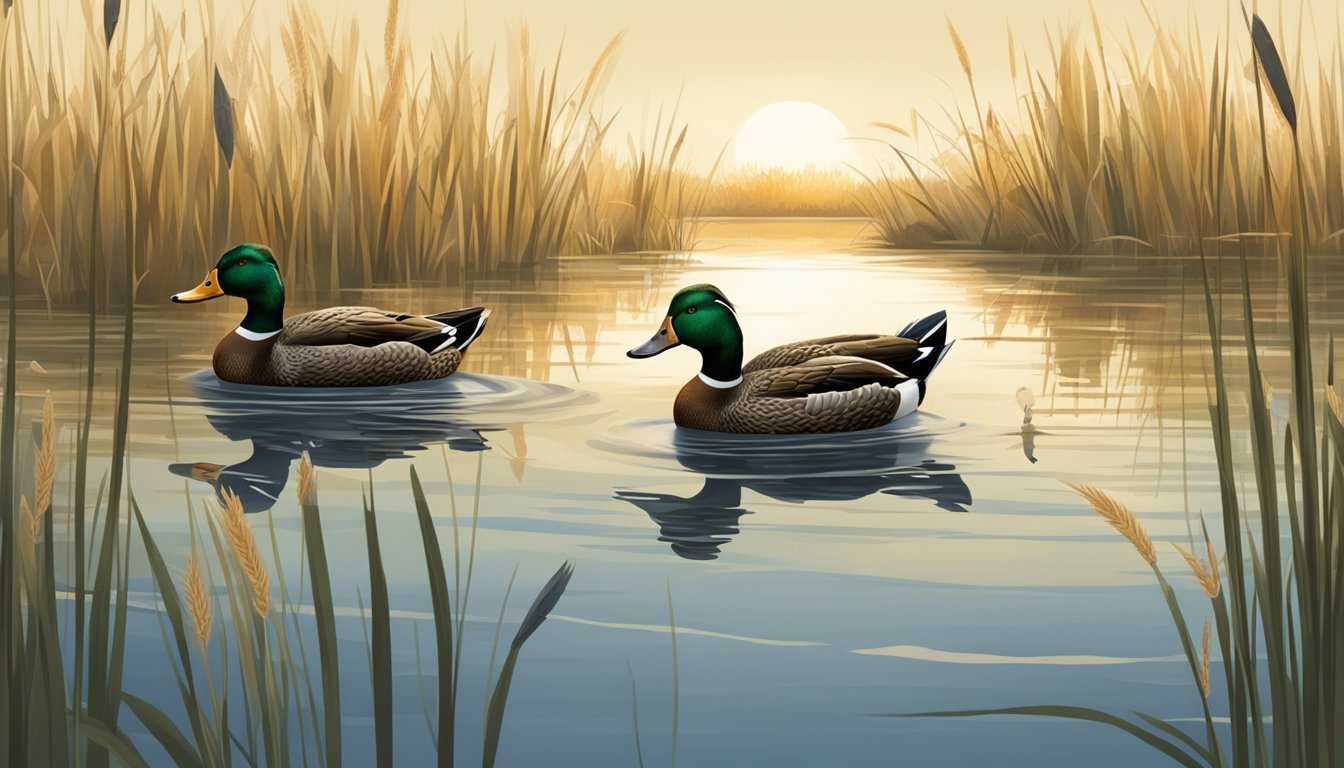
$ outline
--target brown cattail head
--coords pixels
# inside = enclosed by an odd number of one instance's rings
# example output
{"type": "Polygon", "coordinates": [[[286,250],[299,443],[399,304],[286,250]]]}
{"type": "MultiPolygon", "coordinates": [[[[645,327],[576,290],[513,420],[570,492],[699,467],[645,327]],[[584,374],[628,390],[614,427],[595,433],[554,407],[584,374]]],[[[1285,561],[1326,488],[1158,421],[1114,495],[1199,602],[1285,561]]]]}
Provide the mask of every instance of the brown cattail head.
{"type": "Polygon", "coordinates": [[[1212,544],[1207,542],[1209,550],[1209,565],[1207,569],[1200,561],[1197,555],[1174,543],[1173,546],[1186,561],[1196,578],[1208,597],[1215,598],[1219,595],[1221,587],[1217,561],[1212,549],[1212,544]]]}
{"type": "Polygon", "coordinates": [[[1210,659],[1211,629],[1209,621],[1206,619],[1203,626],[1202,649],[1199,671],[1199,685],[1203,696],[1207,699],[1210,694],[1210,659]]]}
{"type": "Polygon", "coordinates": [[[258,550],[254,533],[246,520],[242,504],[238,496],[226,488],[219,491],[222,502],[221,513],[225,531],[236,560],[252,589],[255,609],[263,618],[268,614],[270,601],[268,572],[258,550]]]}
{"type": "Polygon", "coordinates": [[[1276,105],[1293,132],[1297,132],[1297,114],[1295,102],[1285,68],[1272,37],[1265,24],[1258,15],[1253,15],[1251,22],[1251,35],[1256,60],[1259,65],[1259,70],[1273,97],[1276,105]]]}
{"type": "Polygon", "coordinates": [[[184,589],[188,610],[192,618],[197,638],[203,653],[208,646],[211,634],[212,612],[210,603],[199,564],[194,557],[189,555],[186,559],[186,569],[184,579],[184,589]]]}
{"type": "Polygon", "coordinates": [[[1121,503],[1104,492],[1092,486],[1069,484],[1071,488],[1081,495],[1092,507],[1102,517],[1127,539],[1150,566],[1156,566],[1157,560],[1153,544],[1135,515],[1121,503]]]}

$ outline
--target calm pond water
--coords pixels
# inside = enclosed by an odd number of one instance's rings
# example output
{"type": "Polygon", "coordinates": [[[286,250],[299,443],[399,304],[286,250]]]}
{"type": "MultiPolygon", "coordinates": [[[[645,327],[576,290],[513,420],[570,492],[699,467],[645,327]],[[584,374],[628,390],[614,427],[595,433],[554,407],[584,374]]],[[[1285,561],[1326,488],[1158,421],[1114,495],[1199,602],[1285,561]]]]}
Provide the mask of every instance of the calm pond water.
{"type": "MultiPolygon", "coordinates": [[[[299,521],[291,480],[302,449],[314,460],[339,613],[348,763],[371,762],[373,739],[361,605],[369,600],[361,493],[373,488],[392,596],[398,763],[420,765],[431,746],[420,685],[432,697],[434,669],[417,660],[416,643],[432,645],[429,598],[407,472],[413,464],[426,484],[444,543],[452,541],[451,503],[456,500],[465,551],[472,505],[480,503],[463,666],[459,756],[478,756],[483,681],[505,588],[517,571],[502,630],[506,639],[546,577],[568,558],[577,571],[554,616],[526,646],[509,701],[501,765],[635,765],[632,681],[646,765],[680,765],[1131,766],[1158,762],[1139,742],[1102,727],[1034,718],[891,719],[870,714],[1053,703],[1145,711],[1173,721],[1199,717],[1199,703],[1164,606],[1145,563],[1063,483],[1096,483],[1132,505],[1156,539],[1183,542],[1189,513],[1217,513],[1203,381],[1207,365],[1202,300],[1191,263],[1124,257],[1057,258],[975,253],[872,253],[853,248],[861,222],[711,222],[693,256],[569,258],[537,277],[462,287],[352,293],[343,300],[419,311],[485,303],[495,313],[461,373],[448,380],[378,392],[262,393],[220,383],[208,371],[211,349],[242,315],[235,300],[191,307],[147,306],[137,312],[129,482],[170,565],[179,565],[189,544],[188,508],[214,496],[210,486],[183,477],[181,464],[212,462],[252,476],[249,506],[276,509],[250,518],[264,543],[273,529],[291,592],[300,582],[299,521]],[[722,439],[674,430],[670,417],[673,395],[699,364],[689,349],[638,362],[623,355],[656,328],[674,291],[694,282],[713,282],[738,304],[749,352],[816,334],[897,330],[910,320],[946,308],[956,345],[932,380],[922,412],[885,430],[816,439],[722,439]],[[1033,420],[1024,427],[1021,387],[1035,400],[1033,420]]],[[[45,368],[21,373],[26,413],[38,414],[42,390],[55,391],[65,467],[71,466],[83,377],[84,318],[29,309],[20,316],[20,356],[45,368]]],[[[126,688],[166,705],[175,703],[146,568],[136,564],[126,688]]],[[[106,466],[121,320],[109,317],[100,349],[93,476],[106,466]]],[[[1268,334],[1281,317],[1271,264],[1254,267],[1268,334]]],[[[1168,548],[1161,555],[1199,622],[1193,580],[1168,548]]],[[[1285,359],[1269,357],[1270,380],[1286,391],[1285,359]]],[[[129,714],[121,722],[164,761],[129,714]]],[[[311,305],[292,288],[291,312],[311,305]]],[[[63,474],[57,506],[72,493],[63,474]]]]}

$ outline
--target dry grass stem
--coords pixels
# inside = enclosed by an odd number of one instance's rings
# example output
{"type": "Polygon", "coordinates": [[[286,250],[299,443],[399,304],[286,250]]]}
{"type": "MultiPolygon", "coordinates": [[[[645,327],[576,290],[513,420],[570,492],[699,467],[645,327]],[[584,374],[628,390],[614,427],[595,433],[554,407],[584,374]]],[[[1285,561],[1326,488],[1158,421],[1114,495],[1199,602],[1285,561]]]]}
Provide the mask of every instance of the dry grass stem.
{"type": "Polygon", "coordinates": [[[226,488],[221,494],[222,501],[221,514],[228,540],[237,562],[252,588],[255,611],[264,618],[268,614],[270,602],[269,585],[269,574],[260,555],[253,530],[246,520],[242,504],[238,497],[226,488]]]}
{"type": "Polygon", "coordinates": [[[1210,622],[1206,619],[1203,626],[1202,649],[1199,671],[1199,685],[1203,696],[1207,699],[1210,694],[1210,662],[1211,628],[1210,622]]]}
{"type": "Polygon", "coordinates": [[[203,654],[209,645],[212,623],[212,610],[199,563],[193,556],[187,555],[184,588],[187,606],[192,619],[198,641],[203,654]]]}
{"type": "Polygon", "coordinates": [[[1092,486],[1069,484],[1069,486],[1083,497],[1099,515],[1109,523],[1129,541],[1144,560],[1151,566],[1156,567],[1157,561],[1154,546],[1137,517],[1124,505],[1103,491],[1092,486]]]}

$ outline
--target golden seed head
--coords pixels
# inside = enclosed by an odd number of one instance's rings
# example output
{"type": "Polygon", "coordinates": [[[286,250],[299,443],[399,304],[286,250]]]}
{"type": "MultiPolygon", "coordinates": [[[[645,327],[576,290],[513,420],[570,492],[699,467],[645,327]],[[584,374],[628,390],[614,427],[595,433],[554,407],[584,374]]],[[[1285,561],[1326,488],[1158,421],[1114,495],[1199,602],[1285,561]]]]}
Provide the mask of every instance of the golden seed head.
{"type": "Polygon", "coordinates": [[[1185,560],[1193,572],[1196,578],[1208,597],[1217,598],[1221,588],[1217,562],[1213,554],[1211,542],[1208,544],[1209,550],[1210,566],[1206,569],[1197,556],[1174,542],[1173,546],[1185,560]]]}
{"type": "Polygon", "coordinates": [[[1069,484],[1069,486],[1083,497],[1101,517],[1109,523],[1131,543],[1142,558],[1151,566],[1156,566],[1157,560],[1154,546],[1136,516],[1126,507],[1108,494],[1092,486],[1069,484]]]}
{"type": "Polygon", "coordinates": [[[26,495],[21,495],[20,502],[20,515],[22,528],[28,532],[28,540],[23,542],[25,548],[31,548],[35,543],[40,533],[40,522],[34,515],[27,499],[26,495]]]}
{"type": "Polygon", "coordinates": [[[211,635],[212,612],[210,603],[199,564],[195,558],[189,555],[186,560],[186,570],[184,578],[184,589],[189,613],[192,618],[198,641],[203,653],[208,646],[211,635]]]}
{"type": "Polygon", "coordinates": [[[43,434],[35,465],[35,512],[39,523],[50,507],[56,472],[56,430],[54,418],[54,404],[49,390],[44,400],[43,413],[43,434]]]}
{"type": "Polygon", "coordinates": [[[1265,407],[1267,410],[1272,408],[1274,393],[1273,388],[1265,374],[1261,370],[1260,378],[1265,407]]]}
{"type": "Polygon", "coordinates": [[[315,474],[313,465],[309,454],[305,451],[302,455],[297,475],[297,492],[299,504],[303,505],[309,503],[313,500],[313,493],[315,489],[315,474]]]}
{"type": "Polygon", "coordinates": [[[1341,407],[1340,399],[1333,386],[1329,386],[1326,390],[1326,400],[1336,420],[1344,425],[1344,408],[1341,407]]]}
{"type": "Polygon", "coordinates": [[[963,42],[949,19],[947,26],[959,60],[960,65],[967,77],[970,78],[972,74],[969,56],[963,42]]]}
{"type": "Polygon", "coordinates": [[[220,495],[222,499],[221,514],[227,537],[237,562],[252,588],[255,608],[258,614],[264,618],[268,614],[270,601],[269,586],[269,574],[259,552],[253,530],[246,520],[241,502],[237,496],[227,489],[222,489],[220,495]]]}

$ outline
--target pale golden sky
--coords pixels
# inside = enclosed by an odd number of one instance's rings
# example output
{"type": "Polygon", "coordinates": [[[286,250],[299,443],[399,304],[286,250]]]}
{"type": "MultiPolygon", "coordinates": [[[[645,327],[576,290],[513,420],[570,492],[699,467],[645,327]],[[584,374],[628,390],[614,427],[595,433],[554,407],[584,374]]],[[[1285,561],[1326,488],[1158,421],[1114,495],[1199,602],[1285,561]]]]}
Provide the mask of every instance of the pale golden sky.
{"type": "MultiPolygon", "coordinates": [[[[1090,33],[1089,3],[1084,0],[1019,0],[1010,4],[980,0],[787,0],[677,0],[671,3],[642,0],[402,0],[403,27],[416,50],[426,50],[438,37],[454,38],[466,16],[476,49],[504,48],[512,29],[526,21],[543,59],[549,60],[563,38],[571,83],[614,35],[625,30],[627,36],[604,101],[608,111],[620,110],[619,132],[638,131],[643,117],[681,97],[681,117],[691,123],[692,156],[703,167],[728,144],[752,111],[775,101],[811,101],[835,113],[855,135],[881,135],[865,127],[874,120],[907,124],[911,107],[931,115],[969,97],[945,23],[953,21],[969,49],[982,99],[1005,104],[1012,96],[1006,67],[1008,25],[1012,26],[1019,52],[1027,50],[1035,62],[1046,64],[1045,28],[1056,31],[1076,25],[1090,33]]],[[[1188,4],[1153,1],[1148,5],[1167,28],[1184,32],[1195,19],[1207,44],[1225,32],[1230,13],[1237,35],[1245,36],[1238,5],[1226,0],[1192,0],[1188,4]]],[[[312,7],[329,23],[359,20],[364,39],[379,61],[385,3],[368,0],[311,0],[312,7]]],[[[1151,27],[1138,0],[1094,1],[1109,46],[1117,47],[1129,27],[1142,47],[1151,37],[1151,27]]],[[[1328,49],[1336,43],[1341,3],[1336,0],[1305,0],[1310,15],[1305,34],[1328,49]]],[[[1260,0],[1260,10],[1277,34],[1283,12],[1281,42],[1295,39],[1298,1],[1260,0]]],[[[268,0],[257,4],[258,27],[274,26],[289,5],[268,0]]],[[[222,31],[236,28],[243,4],[214,3],[222,31]]],[[[155,0],[154,6],[169,14],[174,7],[198,8],[198,0],[155,0]]],[[[130,13],[141,13],[143,0],[124,0],[130,13]]]]}

